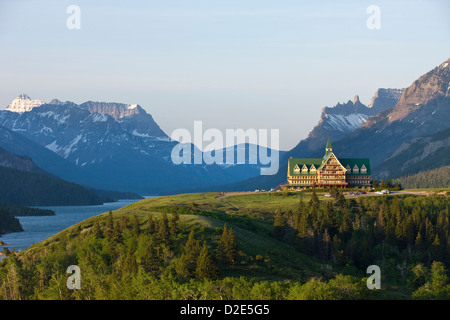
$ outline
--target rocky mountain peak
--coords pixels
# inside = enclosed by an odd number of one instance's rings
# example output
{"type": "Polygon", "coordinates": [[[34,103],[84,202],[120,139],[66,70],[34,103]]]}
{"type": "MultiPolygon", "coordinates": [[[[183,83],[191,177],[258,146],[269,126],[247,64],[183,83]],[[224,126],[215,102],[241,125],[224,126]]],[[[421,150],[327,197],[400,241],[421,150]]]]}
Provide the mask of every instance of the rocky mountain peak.
{"type": "Polygon", "coordinates": [[[29,96],[25,94],[22,94],[17,97],[10,103],[6,109],[7,110],[13,112],[21,113],[30,111],[34,108],[39,106],[45,103],[44,101],[38,99],[32,100],[29,96]]]}
{"type": "Polygon", "coordinates": [[[87,101],[79,106],[86,109],[93,113],[108,114],[116,120],[125,117],[137,114],[147,114],[145,110],[137,104],[132,104],[132,105],[120,103],[110,102],[103,102],[87,101]]]}
{"type": "Polygon", "coordinates": [[[388,117],[390,123],[404,118],[408,115],[417,110],[423,105],[434,99],[441,97],[449,97],[450,77],[450,58],[444,62],[419,78],[415,81],[405,90],[397,104],[389,115],[388,117]]]}
{"type": "Polygon", "coordinates": [[[376,92],[368,106],[368,108],[374,109],[376,114],[377,113],[387,109],[393,108],[397,104],[405,90],[404,88],[400,89],[388,88],[379,88],[376,92]]]}

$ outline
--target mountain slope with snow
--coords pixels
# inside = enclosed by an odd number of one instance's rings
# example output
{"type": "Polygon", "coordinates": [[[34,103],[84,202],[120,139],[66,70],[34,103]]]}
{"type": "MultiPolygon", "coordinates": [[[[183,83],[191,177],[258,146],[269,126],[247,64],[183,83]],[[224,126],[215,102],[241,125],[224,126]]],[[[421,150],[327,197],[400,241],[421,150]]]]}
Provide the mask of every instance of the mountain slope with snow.
{"type": "MultiPolygon", "coordinates": [[[[168,193],[174,190],[186,190],[190,188],[208,186],[225,182],[236,181],[258,175],[261,163],[227,166],[216,164],[209,165],[201,164],[174,164],[171,159],[172,150],[179,143],[169,138],[160,128],[151,115],[138,105],[130,105],[117,103],[89,102],[80,105],[70,102],[62,102],[54,100],[50,103],[41,105],[23,113],[5,111],[0,111],[0,124],[12,132],[32,141],[74,166],[78,174],[71,174],[74,169],[53,171],[51,163],[43,163],[42,168],[74,182],[100,189],[114,189],[131,191],[146,194],[168,193]]],[[[0,147],[7,142],[0,141],[0,147]]]]}
{"type": "Polygon", "coordinates": [[[29,96],[25,94],[22,94],[17,97],[7,106],[6,110],[13,112],[20,113],[22,113],[30,111],[34,108],[39,106],[45,103],[44,101],[37,99],[32,100],[29,96]]]}

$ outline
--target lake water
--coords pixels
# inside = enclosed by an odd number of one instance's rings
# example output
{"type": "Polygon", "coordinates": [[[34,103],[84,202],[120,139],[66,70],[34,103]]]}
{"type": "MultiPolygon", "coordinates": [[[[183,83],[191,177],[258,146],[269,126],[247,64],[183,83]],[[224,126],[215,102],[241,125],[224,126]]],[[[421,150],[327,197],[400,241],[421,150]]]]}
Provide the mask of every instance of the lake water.
{"type": "MultiPolygon", "coordinates": [[[[120,200],[116,202],[106,203],[102,205],[80,206],[48,206],[39,208],[49,209],[55,212],[55,216],[30,216],[18,217],[24,231],[5,234],[0,236],[0,240],[5,243],[4,247],[18,251],[28,248],[31,244],[39,242],[71,226],[96,215],[112,210],[116,210],[139,200],[134,199],[130,200],[120,200]]],[[[2,251],[3,246],[0,246],[0,251],[2,251]]]]}

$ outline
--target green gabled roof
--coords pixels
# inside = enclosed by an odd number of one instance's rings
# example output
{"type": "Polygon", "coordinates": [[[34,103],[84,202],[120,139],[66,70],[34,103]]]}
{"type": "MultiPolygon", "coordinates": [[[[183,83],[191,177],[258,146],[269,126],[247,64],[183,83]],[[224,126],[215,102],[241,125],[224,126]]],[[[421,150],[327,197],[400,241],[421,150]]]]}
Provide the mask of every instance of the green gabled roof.
{"type": "Polygon", "coordinates": [[[314,174],[309,174],[311,173],[305,174],[300,173],[298,174],[294,174],[294,170],[295,164],[299,166],[300,170],[302,169],[303,165],[307,165],[308,171],[313,164],[317,170],[322,164],[323,159],[319,158],[290,158],[288,162],[288,164],[289,172],[291,176],[298,175],[304,175],[302,176],[311,175],[316,175],[314,174]]]}
{"type": "MultiPolygon", "coordinates": [[[[367,169],[367,173],[365,174],[359,173],[355,175],[371,175],[370,159],[366,158],[338,158],[338,159],[343,166],[347,167],[348,164],[351,170],[355,165],[357,165],[360,170],[364,164],[367,169]]],[[[346,175],[352,175],[352,173],[348,171],[347,171],[346,175]]]]}
{"type": "MultiPolygon", "coordinates": [[[[313,164],[318,171],[331,154],[330,152],[325,159],[319,158],[290,158],[288,162],[288,169],[291,176],[299,176],[316,175],[311,173],[305,174],[300,173],[296,174],[294,173],[294,169],[295,165],[299,165],[300,171],[304,164],[308,169],[308,171],[313,164]]],[[[367,173],[364,174],[360,173],[354,175],[360,175],[367,176],[371,175],[370,159],[366,158],[340,158],[336,157],[343,167],[347,167],[348,164],[352,170],[355,164],[356,164],[360,170],[364,164],[367,169],[367,173]]],[[[346,172],[347,175],[353,175],[351,170],[346,172]]]]}

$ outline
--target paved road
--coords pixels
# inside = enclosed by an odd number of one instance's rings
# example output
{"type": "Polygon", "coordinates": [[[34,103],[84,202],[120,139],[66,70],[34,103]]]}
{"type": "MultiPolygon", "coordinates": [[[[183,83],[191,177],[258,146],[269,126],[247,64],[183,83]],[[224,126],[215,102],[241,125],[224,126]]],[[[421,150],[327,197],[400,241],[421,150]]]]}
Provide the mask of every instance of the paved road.
{"type": "MultiPolygon", "coordinates": [[[[249,191],[247,192],[224,192],[222,196],[217,197],[217,199],[222,200],[225,198],[232,196],[245,195],[260,193],[269,193],[269,191],[263,192],[249,191]]],[[[427,195],[431,192],[425,191],[391,191],[390,195],[427,195]]],[[[382,196],[385,194],[380,194],[373,192],[368,192],[367,194],[355,195],[349,195],[345,197],[348,198],[361,197],[376,196],[382,196]]]]}

